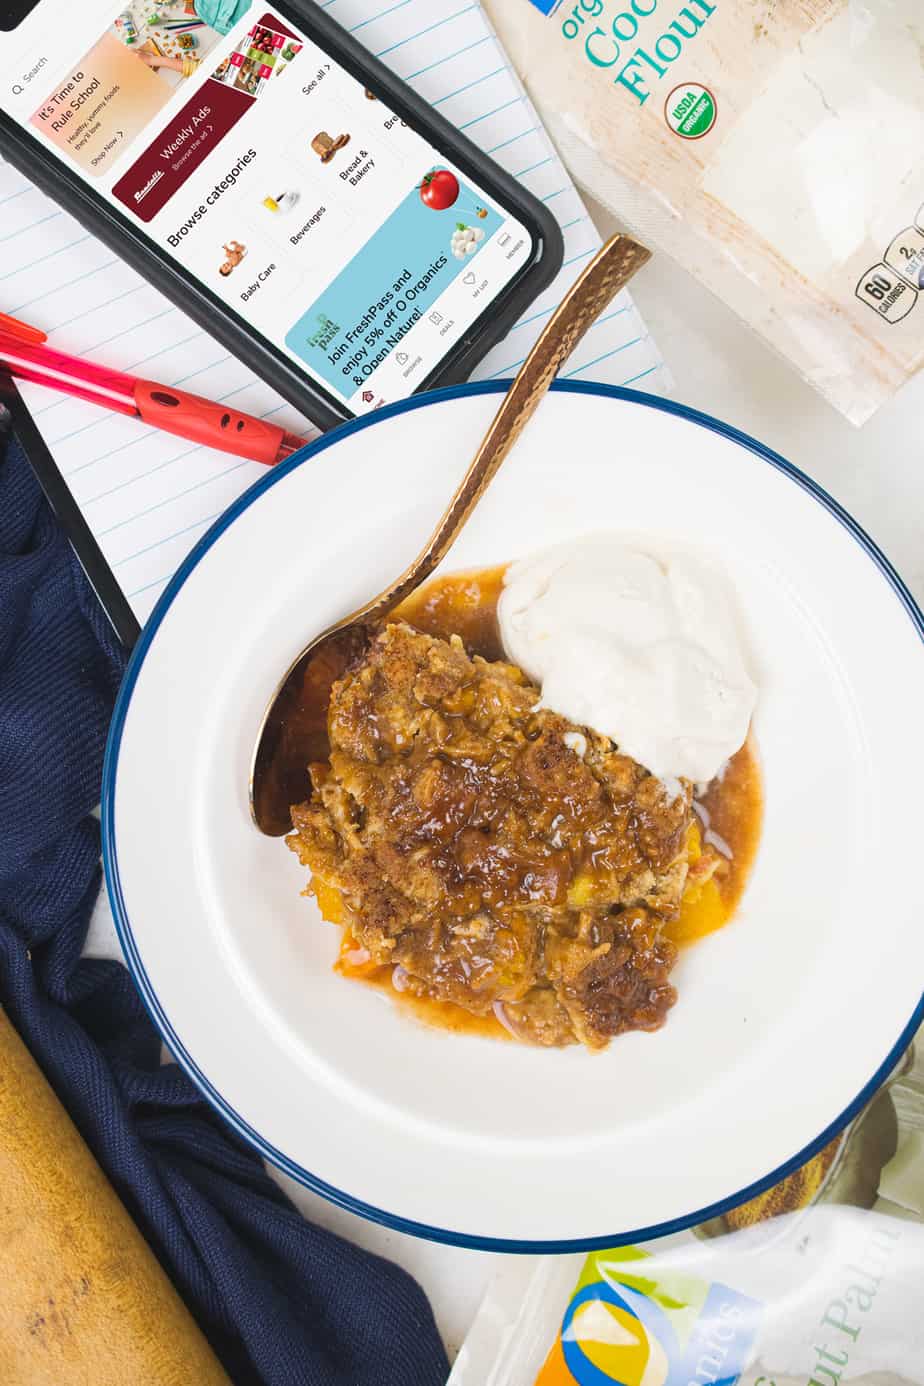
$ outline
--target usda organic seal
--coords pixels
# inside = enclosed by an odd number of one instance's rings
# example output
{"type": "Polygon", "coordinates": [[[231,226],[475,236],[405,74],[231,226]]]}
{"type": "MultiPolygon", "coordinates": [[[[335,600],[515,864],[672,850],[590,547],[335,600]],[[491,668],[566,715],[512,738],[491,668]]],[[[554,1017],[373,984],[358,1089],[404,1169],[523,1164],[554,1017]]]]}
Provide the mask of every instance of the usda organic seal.
{"type": "Polygon", "coordinates": [[[709,89],[697,83],[685,83],[675,87],[668,96],[665,105],[665,118],[670,128],[681,137],[687,139],[697,139],[707,134],[715,123],[717,114],[715,98],[709,89]]]}

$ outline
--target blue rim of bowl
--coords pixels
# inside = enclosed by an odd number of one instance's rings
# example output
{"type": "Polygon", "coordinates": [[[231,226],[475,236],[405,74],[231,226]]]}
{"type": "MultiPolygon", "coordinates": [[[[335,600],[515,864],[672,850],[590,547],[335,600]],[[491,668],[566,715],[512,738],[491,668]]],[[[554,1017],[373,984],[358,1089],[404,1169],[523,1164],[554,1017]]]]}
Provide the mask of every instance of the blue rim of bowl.
{"type": "MultiPolygon", "coordinates": [[[[121,885],[114,825],[114,809],[119,750],[129,703],[147,653],[168,610],[193,570],[240,514],[288,474],[344,438],[394,416],[458,397],[506,392],[510,381],[490,381],[456,386],[412,397],[347,423],[308,445],[255,483],[215,521],[177,570],[145,625],[124,677],[112,718],[104,762],[101,812],[103,856],[108,893],[121,947],[146,1008],[176,1061],[233,1129],[273,1165],[305,1187],[343,1209],[400,1232],[469,1249],[505,1253],[552,1254],[588,1251],[663,1237],[717,1217],[780,1182],[811,1159],[861,1111],[895,1068],[924,1018],[924,994],[889,1053],[851,1103],[815,1139],[767,1175],[719,1201],[663,1223],[589,1238],[541,1240],[506,1239],[459,1232],[413,1221],[374,1206],[325,1182],[272,1146],[235,1111],[201,1071],[176,1034],[148,978],[133,937],[121,885]]],[[[629,389],[590,382],[555,381],[553,391],[618,399],[685,419],[735,443],[784,474],[820,503],[857,541],[887,581],[924,642],[924,615],[890,561],[847,511],[819,485],[784,458],[737,429],[689,407],[629,389]]]]}

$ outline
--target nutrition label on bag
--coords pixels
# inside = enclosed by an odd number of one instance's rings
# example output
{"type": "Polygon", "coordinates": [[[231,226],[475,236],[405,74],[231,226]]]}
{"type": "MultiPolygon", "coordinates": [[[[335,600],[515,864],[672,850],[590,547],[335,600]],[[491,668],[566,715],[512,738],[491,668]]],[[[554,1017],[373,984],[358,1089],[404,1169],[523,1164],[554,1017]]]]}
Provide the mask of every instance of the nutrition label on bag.
{"type": "Polygon", "coordinates": [[[879,262],[871,267],[861,278],[855,290],[856,296],[866,303],[889,323],[899,322],[912,310],[917,298],[917,291],[891,270],[885,262],[879,262]]]}
{"type": "Polygon", "coordinates": [[[913,225],[906,228],[895,237],[884,254],[884,262],[918,288],[924,286],[922,275],[924,271],[924,231],[913,225]]]}
{"type": "Polygon", "coordinates": [[[924,205],[918,211],[916,222],[898,233],[884,252],[882,261],[870,267],[859,280],[854,293],[888,323],[896,323],[906,317],[917,301],[918,291],[924,287],[924,205]]]}

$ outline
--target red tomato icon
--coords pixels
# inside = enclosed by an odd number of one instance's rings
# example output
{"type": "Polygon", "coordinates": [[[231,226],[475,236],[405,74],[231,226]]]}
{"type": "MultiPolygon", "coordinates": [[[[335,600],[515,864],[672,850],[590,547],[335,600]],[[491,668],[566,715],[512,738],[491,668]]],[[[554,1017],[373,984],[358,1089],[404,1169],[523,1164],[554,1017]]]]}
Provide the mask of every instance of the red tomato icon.
{"type": "Polygon", "coordinates": [[[459,197],[460,190],[459,181],[449,169],[438,169],[430,172],[424,177],[419,189],[421,199],[426,206],[434,210],[445,210],[452,206],[459,197]]]}

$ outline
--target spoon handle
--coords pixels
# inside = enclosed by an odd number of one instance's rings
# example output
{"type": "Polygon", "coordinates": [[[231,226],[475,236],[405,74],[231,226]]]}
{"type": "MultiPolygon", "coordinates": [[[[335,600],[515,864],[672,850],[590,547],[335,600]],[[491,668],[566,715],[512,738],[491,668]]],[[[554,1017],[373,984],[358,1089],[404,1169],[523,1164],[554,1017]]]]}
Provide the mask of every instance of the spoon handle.
{"type": "Polygon", "coordinates": [[[650,258],[650,252],[627,235],[616,235],[605,244],[573,285],[550,319],[510,387],[469,468],[422,552],[395,583],[352,618],[370,622],[384,615],[426,580],[446,555],[549,388],[559,369],[597,318],[638,269],[650,258]]]}

